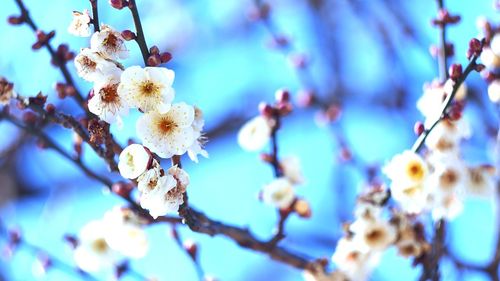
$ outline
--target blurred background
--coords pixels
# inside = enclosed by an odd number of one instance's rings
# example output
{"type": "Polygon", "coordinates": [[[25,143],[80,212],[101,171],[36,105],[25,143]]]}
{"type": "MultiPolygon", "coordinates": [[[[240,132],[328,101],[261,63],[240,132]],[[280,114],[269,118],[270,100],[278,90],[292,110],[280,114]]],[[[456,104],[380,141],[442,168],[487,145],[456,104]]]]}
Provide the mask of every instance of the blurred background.
{"type": "MultiPolygon", "coordinates": [[[[258,201],[259,189],[273,178],[272,169],[260,161],[258,153],[248,153],[239,148],[236,139],[237,130],[244,121],[258,114],[257,105],[262,101],[273,102],[275,89],[288,88],[295,98],[302,90],[314,90],[323,102],[339,104],[342,112],[339,121],[326,125],[318,108],[297,108],[284,122],[278,138],[281,156],[297,155],[301,160],[306,182],[296,191],[310,202],[313,215],[310,219],[290,218],[286,225],[287,238],[281,243],[286,248],[315,257],[330,257],[341,234],[341,223],[351,218],[356,195],[366,179],[366,168],[382,164],[395,154],[410,147],[414,141],[413,124],[422,118],[415,106],[423,85],[438,76],[437,64],[429,53],[429,46],[437,42],[438,31],[429,24],[437,9],[436,1],[358,0],[270,0],[270,20],[267,24],[251,19],[255,4],[253,0],[225,1],[193,0],[137,0],[148,45],[156,44],[162,51],[170,51],[175,58],[166,66],[175,70],[176,100],[198,105],[204,112],[209,139],[206,148],[211,157],[197,164],[184,160],[184,166],[192,178],[189,188],[190,204],[221,221],[248,228],[263,240],[270,237],[277,219],[276,210],[258,201]],[[340,156],[344,148],[350,148],[356,163],[345,163],[340,156]],[[272,35],[288,39],[288,46],[278,48],[272,35]],[[304,58],[308,62],[305,68],[297,68],[297,62],[304,58]]],[[[87,221],[101,218],[104,212],[123,202],[52,151],[37,148],[36,140],[3,121],[0,128],[0,218],[10,228],[20,228],[26,241],[73,265],[71,251],[63,239],[64,234],[76,234],[87,221]]],[[[46,49],[34,52],[30,48],[36,38],[27,26],[9,26],[6,18],[19,12],[14,0],[2,0],[0,11],[0,75],[13,82],[18,93],[27,96],[43,91],[62,111],[70,113],[76,110],[73,101],[59,101],[53,85],[62,78],[58,70],[49,65],[50,58],[46,49]]],[[[271,260],[264,255],[243,249],[225,237],[210,237],[190,232],[185,226],[178,229],[183,239],[193,239],[199,243],[199,259],[204,272],[221,280],[302,280],[302,272],[271,260]]],[[[465,202],[465,212],[449,224],[448,239],[454,254],[467,261],[483,263],[490,259],[494,249],[496,230],[494,214],[495,204],[486,200],[472,199],[465,202]]],[[[164,280],[199,280],[189,256],[170,238],[168,225],[155,225],[147,229],[152,247],[148,256],[130,264],[135,271],[164,280]]],[[[493,163],[491,132],[495,132],[498,121],[486,93],[486,83],[475,73],[466,81],[470,93],[465,116],[472,123],[473,137],[464,144],[463,153],[469,164],[493,163]]],[[[47,1],[25,0],[32,16],[44,31],[56,30],[55,44],[67,42],[74,52],[89,45],[88,38],[75,38],[66,32],[74,10],[81,11],[90,7],[88,1],[47,1]]],[[[466,63],[465,53],[470,38],[478,36],[476,17],[499,18],[490,1],[467,1],[449,0],[444,2],[451,12],[461,14],[462,22],[448,29],[448,39],[456,44],[454,62],[466,63]]],[[[54,268],[44,275],[39,274],[35,252],[22,247],[9,258],[0,259],[0,280],[82,280],[82,276],[54,268]]],[[[415,280],[421,271],[391,249],[385,253],[371,280],[415,280]]],[[[113,10],[106,1],[100,0],[100,21],[120,30],[134,29],[129,10],[113,10]]],[[[442,259],[443,280],[487,280],[479,273],[456,270],[450,262],[442,259]]],[[[62,146],[71,151],[73,135],[67,130],[54,126],[46,129],[62,146]]],[[[107,169],[87,146],[83,158],[96,171],[106,175],[107,169]]],[[[128,42],[131,57],[123,62],[125,66],[143,65],[139,50],[134,42],[128,42]]],[[[112,129],[122,144],[135,136],[135,125],[130,125],[121,130],[112,129]]],[[[92,85],[76,78],[81,92],[87,92],[92,85]]],[[[125,124],[134,124],[139,114],[133,111],[125,120],[125,124]]],[[[104,281],[111,273],[105,272],[95,276],[104,281]]],[[[131,275],[126,275],[123,280],[139,280],[131,275]]],[[[5,247],[5,237],[0,237],[0,246],[5,247]]]]}

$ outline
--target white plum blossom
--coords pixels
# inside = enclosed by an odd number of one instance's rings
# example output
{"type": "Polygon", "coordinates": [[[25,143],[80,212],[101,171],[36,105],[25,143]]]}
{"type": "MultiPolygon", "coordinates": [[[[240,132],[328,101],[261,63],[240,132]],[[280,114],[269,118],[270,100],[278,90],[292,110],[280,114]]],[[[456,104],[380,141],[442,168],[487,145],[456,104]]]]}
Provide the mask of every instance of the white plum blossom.
{"type": "Polygon", "coordinates": [[[152,156],[145,147],[139,144],[132,144],[128,146],[120,153],[119,158],[118,168],[120,173],[124,178],[133,179],[137,178],[146,171],[152,160],[152,156]]]}
{"type": "Polygon", "coordinates": [[[469,178],[468,176],[469,181],[466,187],[466,191],[468,195],[486,198],[493,198],[496,186],[495,177],[495,168],[491,166],[479,166],[477,167],[469,167],[468,170],[469,178]]]}
{"type": "Polygon", "coordinates": [[[125,41],[120,32],[116,31],[111,27],[107,25],[103,24],[101,27],[100,31],[94,33],[92,36],[90,41],[91,49],[99,53],[103,56],[110,59],[124,59],[128,57],[128,49],[126,48],[125,41]]]}
{"type": "Polygon", "coordinates": [[[500,56],[500,34],[496,33],[491,39],[490,43],[490,47],[492,51],[495,55],[500,56]]]}
{"type": "Polygon", "coordinates": [[[192,125],[194,120],[194,108],[184,103],[178,103],[173,105],[169,111],[163,114],[158,112],[149,112],[142,115],[138,120],[136,124],[137,135],[148,148],[162,158],[169,158],[175,155],[182,155],[190,148],[196,140],[196,135],[192,125]]]}
{"type": "Polygon", "coordinates": [[[91,221],[82,228],[79,235],[79,243],[77,247],[74,251],[74,259],[77,266],[81,269],[88,272],[96,272],[105,269],[111,268],[117,261],[119,254],[111,248],[106,240],[107,231],[109,230],[108,226],[102,221],[95,220],[97,221],[91,221]]]}
{"type": "Polygon", "coordinates": [[[488,95],[490,100],[495,103],[499,103],[500,101],[500,79],[499,81],[498,79],[491,82],[488,87],[488,95]]]}
{"type": "Polygon", "coordinates": [[[441,196],[433,200],[434,205],[432,209],[432,216],[434,220],[445,219],[450,220],[456,217],[462,212],[463,208],[463,204],[461,199],[457,195],[453,194],[446,194],[448,195],[441,196]]]}
{"type": "Polygon", "coordinates": [[[380,258],[378,253],[366,252],[357,241],[350,238],[343,237],[338,242],[334,253],[331,260],[336,264],[338,270],[347,276],[349,281],[362,281],[367,280],[369,275],[378,262],[380,258]]]}
{"type": "Polygon", "coordinates": [[[463,195],[465,191],[465,185],[469,182],[467,169],[464,163],[457,155],[453,154],[443,155],[437,154],[429,156],[429,161],[433,166],[433,170],[428,179],[428,187],[431,189],[430,192],[433,198],[440,198],[444,196],[448,196],[452,194],[463,195]]]}
{"type": "Polygon", "coordinates": [[[425,180],[428,174],[428,169],[427,165],[420,155],[416,153],[409,150],[406,150],[400,154],[396,155],[390,160],[388,164],[384,166],[383,171],[391,181],[397,185],[404,185],[409,186],[413,185],[420,184],[425,180]]]}
{"type": "Polygon", "coordinates": [[[286,156],[288,157],[283,157],[280,162],[280,166],[283,172],[284,176],[285,177],[290,180],[291,184],[301,184],[305,181],[303,176],[299,158],[295,156],[286,156]]]}
{"type": "Polygon", "coordinates": [[[423,183],[422,184],[406,185],[408,186],[392,184],[391,187],[391,195],[394,200],[398,202],[401,209],[407,213],[413,214],[417,214],[422,212],[428,205],[428,191],[423,183]]]}
{"type": "Polygon", "coordinates": [[[264,146],[268,144],[271,136],[272,127],[269,120],[264,117],[259,115],[248,121],[243,125],[238,134],[238,142],[241,147],[245,150],[250,151],[256,151],[261,150],[264,146]]]}
{"type": "Polygon", "coordinates": [[[483,63],[486,67],[490,69],[494,69],[500,67],[500,56],[499,56],[493,52],[491,48],[485,46],[482,51],[480,57],[481,63],[483,63]]]}
{"type": "Polygon", "coordinates": [[[289,207],[294,202],[295,196],[294,188],[291,182],[285,178],[281,177],[276,179],[275,179],[270,183],[264,186],[261,193],[263,202],[270,205],[281,209],[285,209],[289,207]]]}
{"type": "MultiPolygon", "coordinates": [[[[453,87],[455,82],[449,78],[444,85],[440,85],[439,83],[435,82],[425,85],[423,94],[417,102],[417,107],[421,113],[426,119],[425,123],[426,127],[428,127],[439,118],[442,112],[443,103],[447,96],[452,93],[453,87]]],[[[467,89],[463,82],[458,89],[455,95],[455,99],[460,100],[464,99],[466,97],[467,89]]]]}
{"type": "Polygon", "coordinates": [[[161,113],[166,113],[170,108],[175,95],[174,90],[172,87],[175,75],[174,71],[161,67],[148,67],[142,68],[139,66],[133,66],[125,69],[121,76],[121,82],[118,90],[120,95],[126,99],[130,107],[138,108],[145,113],[155,111],[161,113]]]}
{"type": "Polygon", "coordinates": [[[90,36],[90,26],[91,19],[89,13],[89,12],[86,8],[83,12],[73,11],[73,18],[68,28],[68,32],[73,35],[81,37],[86,37],[90,36]]]}
{"type": "Polygon", "coordinates": [[[119,80],[114,76],[108,76],[103,79],[98,81],[94,84],[93,95],[88,102],[89,111],[97,115],[102,120],[108,123],[112,123],[117,122],[121,128],[122,121],[121,116],[127,115],[129,109],[127,104],[123,98],[119,96],[118,92],[119,80]]]}
{"type": "Polygon", "coordinates": [[[471,130],[469,124],[466,119],[460,118],[459,120],[453,121],[446,119],[439,122],[429,134],[424,144],[434,152],[447,153],[451,152],[458,153],[458,147],[461,140],[465,138],[469,138],[471,134],[471,130]]]}
{"type": "Polygon", "coordinates": [[[204,126],[204,122],[202,110],[195,106],[194,107],[194,120],[192,126],[194,132],[194,136],[195,140],[192,145],[188,148],[187,152],[190,159],[198,164],[198,154],[208,159],[208,153],[203,147],[206,141],[202,131],[204,126]]]}
{"type": "Polygon", "coordinates": [[[108,76],[113,76],[120,77],[122,71],[120,67],[116,62],[108,60],[100,55],[100,53],[94,51],[88,48],[84,48],[75,58],[74,60],[77,73],[80,77],[90,82],[94,82],[104,78],[108,76]]]}
{"type": "Polygon", "coordinates": [[[103,221],[108,226],[108,233],[106,233],[106,241],[111,248],[117,251],[124,256],[137,259],[143,257],[147,254],[149,247],[149,243],[145,232],[142,227],[142,220],[129,209],[125,208],[116,207],[104,214],[103,221]]]}
{"type": "Polygon", "coordinates": [[[183,202],[183,195],[189,183],[189,176],[185,171],[175,166],[171,167],[166,174],[158,166],[150,173],[146,173],[138,179],[139,183],[139,190],[141,191],[140,200],[141,207],[149,210],[151,216],[154,218],[165,215],[169,213],[174,213],[178,211],[179,207],[183,202]]]}
{"type": "Polygon", "coordinates": [[[366,248],[366,251],[380,251],[384,250],[391,244],[395,241],[397,234],[397,230],[395,226],[384,220],[378,218],[376,219],[359,219],[350,225],[350,230],[354,233],[353,242],[359,243],[359,247],[363,247],[366,248]]]}
{"type": "Polygon", "coordinates": [[[1,76],[0,77],[0,105],[8,105],[10,102],[12,98],[16,97],[16,93],[13,89],[13,84],[8,81],[8,80],[1,76]]]}

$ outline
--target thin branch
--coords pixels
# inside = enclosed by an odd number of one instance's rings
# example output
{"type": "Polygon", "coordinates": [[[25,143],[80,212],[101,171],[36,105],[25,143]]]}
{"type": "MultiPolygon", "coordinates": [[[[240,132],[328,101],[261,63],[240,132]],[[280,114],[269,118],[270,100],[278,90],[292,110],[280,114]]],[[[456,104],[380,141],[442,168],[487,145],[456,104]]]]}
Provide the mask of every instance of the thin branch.
{"type": "Polygon", "coordinates": [[[477,64],[476,62],[480,55],[481,54],[475,54],[471,59],[465,70],[453,86],[452,94],[447,95],[442,107],[440,117],[427,129],[418,137],[416,141],[412,147],[412,151],[417,152],[422,148],[427,138],[430,133],[440,122],[446,118],[446,114],[448,109],[452,102],[458,90],[461,85],[466,79],[471,72],[476,69],[477,64]]]}
{"type": "Polygon", "coordinates": [[[149,51],[147,45],[142,27],[141,20],[140,18],[135,0],[130,0],[128,6],[132,14],[136,31],[136,37],[135,39],[139,46],[144,62],[145,65],[147,65],[147,61],[149,57],[149,51]]]}
{"type": "MultiPolygon", "coordinates": [[[[447,24],[443,23],[438,25],[439,31],[439,48],[438,63],[439,75],[442,83],[444,83],[448,78],[448,71],[447,60],[448,58],[446,42],[446,25],[447,24]]],[[[444,0],[435,0],[437,1],[438,9],[443,11],[444,7],[444,0]]]]}
{"type": "Polygon", "coordinates": [[[91,4],[92,10],[92,23],[94,27],[94,31],[97,32],[101,31],[100,30],[100,26],[98,12],[98,0],[89,0],[91,4]]]}
{"type": "MultiPolygon", "coordinates": [[[[44,45],[50,53],[52,59],[55,63],[61,72],[67,84],[71,86],[75,89],[74,97],[78,104],[85,110],[86,114],[90,114],[85,108],[85,99],[81,93],[77,89],[73,79],[67,67],[66,62],[62,61],[56,53],[49,41],[44,45]]],[[[29,12],[22,1],[23,0],[15,0],[15,1],[19,8],[21,13],[21,17],[26,24],[31,28],[33,32],[37,32],[39,29],[30,16],[29,12]]]]}

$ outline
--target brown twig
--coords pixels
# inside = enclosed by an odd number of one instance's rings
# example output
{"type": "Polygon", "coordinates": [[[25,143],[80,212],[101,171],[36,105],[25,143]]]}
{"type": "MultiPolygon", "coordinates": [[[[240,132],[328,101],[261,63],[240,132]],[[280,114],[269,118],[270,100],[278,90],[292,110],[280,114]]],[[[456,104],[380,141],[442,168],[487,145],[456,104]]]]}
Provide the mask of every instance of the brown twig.
{"type": "Polygon", "coordinates": [[[150,54],[147,45],[142,27],[142,25],[141,21],[135,0],[130,0],[128,6],[132,14],[134,23],[136,30],[136,37],[135,39],[139,46],[144,62],[145,66],[146,65],[150,54]]]}
{"type": "MultiPolygon", "coordinates": [[[[85,110],[86,114],[91,114],[85,108],[85,99],[81,93],[79,92],[69,71],[66,62],[61,60],[50,43],[48,42],[44,45],[50,54],[52,59],[55,63],[61,72],[67,84],[73,87],[75,90],[74,98],[81,107],[81,108],[85,110]]],[[[21,13],[21,17],[24,23],[25,23],[31,28],[33,32],[37,32],[39,29],[31,17],[29,13],[22,0],[15,0],[15,1],[19,8],[21,13]]]]}
{"type": "Polygon", "coordinates": [[[89,0],[91,4],[92,12],[92,23],[94,27],[94,31],[97,32],[101,31],[100,30],[100,27],[98,11],[98,0],[89,0]]]}

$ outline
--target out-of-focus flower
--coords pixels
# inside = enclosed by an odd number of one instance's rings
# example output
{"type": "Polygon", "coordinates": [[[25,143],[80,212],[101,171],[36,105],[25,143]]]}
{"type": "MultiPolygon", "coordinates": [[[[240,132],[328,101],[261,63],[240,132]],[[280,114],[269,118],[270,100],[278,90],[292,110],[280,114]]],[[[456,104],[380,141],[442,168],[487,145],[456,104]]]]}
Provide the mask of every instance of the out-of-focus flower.
{"type": "Polygon", "coordinates": [[[120,95],[126,99],[130,107],[135,107],[144,112],[158,111],[160,113],[166,113],[170,108],[175,95],[172,86],[175,75],[173,71],[169,69],[161,67],[148,67],[142,68],[139,66],[133,66],[124,70],[121,76],[121,82],[118,91],[120,95]]]}
{"type": "Polygon", "coordinates": [[[115,62],[108,60],[103,57],[98,53],[88,48],[84,48],[74,59],[76,69],[79,76],[84,79],[91,82],[97,81],[106,77],[111,76],[115,76],[119,77],[122,71],[115,62]]]}
{"type": "Polygon", "coordinates": [[[493,52],[491,48],[487,47],[484,47],[482,52],[480,56],[481,63],[483,63],[486,67],[490,69],[494,69],[500,67],[500,57],[493,52]]]}
{"type": "Polygon", "coordinates": [[[84,12],[73,11],[73,18],[68,28],[68,32],[73,35],[81,37],[86,37],[90,36],[90,27],[89,27],[91,19],[89,15],[89,13],[87,9],[86,9],[82,11],[84,12]]]}
{"type": "MultiPolygon", "coordinates": [[[[428,127],[440,117],[442,113],[443,103],[447,96],[452,93],[455,82],[449,78],[444,85],[440,85],[439,83],[435,82],[428,84],[424,85],[424,91],[422,95],[417,102],[417,108],[426,119],[425,126],[428,127]]],[[[463,82],[458,89],[455,95],[455,100],[461,100],[465,98],[467,94],[467,87],[463,82]]]]}
{"type": "Polygon", "coordinates": [[[194,136],[195,140],[192,145],[188,148],[187,152],[190,159],[198,164],[198,154],[208,159],[208,154],[206,150],[205,151],[203,147],[206,140],[202,132],[204,125],[203,113],[198,107],[194,106],[194,120],[192,126],[194,132],[194,136]]]}
{"type": "Polygon", "coordinates": [[[490,47],[492,51],[495,55],[500,56],[500,34],[497,33],[491,38],[490,43],[490,47]]]}
{"type": "Polygon", "coordinates": [[[106,233],[106,241],[110,247],[125,256],[132,258],[141,258],[145,256],[148,251],[149,247],[147,236],[141,225],[141,220],[129,209],[116,207],[104,214],[103,222],[108,226],[108,233],[106,233]]]}
{"type": "Polygon", "coordinates": [[[120,173],[124,178],[133,179],[137,178],[146,171],[151,162],[152,158],[151,154],[148,152],[144,146],[137,144],[131,144],[122,151],[119,157],[119,161],[118,166],[120,173]]]}
{"type": "Polygon", "coordinates": [[[257,116],[252,119],[246,122],[240,130],[238,134],[238,142],[241,147],[245,150],[250,151],[256,151],[260,150],[269,142],[272,130],[271,125],[269,120],[262,116],[257,116]]]}
{"type": "Polygon", "coordinates": [[[383,169],[383,172],[388,176],[391,181],[397,185],[407,185],[409,186],[421,184],[426,178],[428,174],[428,168],[421,156],[411,151],[408,150],[401,153],[402,154],[395,155],[383,169]]]}
{"type": "Polygon", "coordinates": [[[381,219],[371,220],[357,219],[350,227],[350,229],[354,234],[353,242],[359,243],[360,247],[366,247],[367,251],[381,251],[386,249],[389,245],[395,241],[397,233],[396,229],[393,225],[388,222],[381,219]]]}
{"type": "Polygon", "coordinates": [[[401,209],[407,213],[413,214],[417,214],[421,212],[426,208],[428,204],[427,200],[428,196],[427,190],[425,188],[424,184],[406,185],[402,185],[392,184],[390,188],[391,188],[391,194],[393,199],[398,202],[401,209]]]}
{"type": "Polygon", "coordinates": [[[128,114],[128,106],[123,98],[119,96],[118,92],[119,80],[114,76],[109,76],[95,83],[93,92],[94,94],[88,102],[89,111],[97,115],[102,120],[108,123],[112,123],[117,122],[120,127],[121,125],[121,116],[128,114]]]}
{"type": "Polygon", "coordinates": [[[316,271],[306,270],[303,271],[303,275],[304,281],[347,281],[349,280],[346,275],[339,271],[335,271],[331,273],[325,273],[323,269],[321,268],[316,268],[316,271]]]}
{"type": "Polygon", "coordinates": [[[445,194],[433,199],[434,205],[432,209],[432,216],[434,220],[445,219],[450,220],[456,217],[462,212],[463,208],[463,204],[459,197],[455,194],[445,194]]]}
{"type": "Polygon", "coordinates": [[[138,120],[136,125],[137,135],[148,148],[162,158],[168,158],[174,155],[183,155],[191,147],[196,140],[196,136],[192,125],[194,120],[194,108],[184,103],[178,103],[173,105],[169,111],[163,114],[156,112],[151,112],[143,114],[138,120]]]}
{"type": "Polygon", "coordinates": [[[82,228],[79,237],[79,243],[77,247],[74,251],[74,259],[78,267],[83,270],[89,272],[96,272],[105,269],[111,268],[117,260],[119,256],[117,252],[110,247],[106,240],[106,235],[109,227],[101,221],[91,221],[82,228]]]}
{"type": "Polygon", "coordinates": [[[13,88],[13,84],[11,83],[3,77],[0,76],[0,105],[5,105],[9,104],[10,100],[14,97],[16,96],[14,91],[13,88]]]}
{"type": "Polygon", "coordinates": [[[427,187],[431,189],[429,193],[433,195],[434,198],[438,197],[447,196],[453,194],[458,194],[463,195],[465,190],[465,186],[468,182],[468,174],[464,163],[459,157],[453,154],[447,155],[433,155],[429,157],[429,161],[433,166],[433,172],[429,175],[427,187]]]}
{"type": "Polygon", "coordinates": [[[367,202],[359,202],[356,206],[354,213],[355,213],[355,217],[358,219],[369,220],[373,220],[377,219],[380,215],[382,211],[381,207],[367,202]]]}
{"type": "Polygon", "coordinates": [[[344,237],[339,240],[331,260],[337,265],[338,270],[347,276],[349,281],[360,281],[367,280],[368,276],[375,265],[379,263],[379,258],[378,254],[371,253],[364,251],[359,243],[349,238],[344,237]]]}
{"type": "Polygon", "coordinates": [[[446,154],[451,152],[456,153],[458,152],[458,146],[461,140],[465,138],[469,138],[471,134],[469,124],[466,119],[462,118],[455,121],[451,121],[446,119],[437,124],[434,128],[429,134],[425,142],[426,146],[430,149],[435,153],[437,152],[446,154]]]}
{"type": "Polygon", "coordinates": [[[292,183],[288,179],[284,178],[277,178],[270,183],[264,186],[262,190],[262,199],[265,203],[276,207],[282,209],[286,209],[291,205],[295,198],[295,194],[294,189],[292,183]]]}
{"type": "Polygon", "coordinates": [[[488,87],[488,95],[491,101],[495,103],[499,103],[500,101],[500,79],[499,81],[498,79],[491,82],[488,87]]]}
{"type": "Polygon", "coordinates": [[[304,180],[300,163],[300,159],[298,157],[294,156],[290,156],[286,157],[283,157],[280,162],[280,165],[284,175],[287,179],[289,179],[292,184],[301,184],[305,181],[304,180]]]}
{"type": "Polygon", "coordinates": [[[103,24],[101,27],[100,31],[94,33],[92,36],[90,41],[91,49],[99,53],[103,56],[107,58],[114,59],[124,59],[128,57],[128,49],[126,48],[125,41],[120,32],[116,31],[111,27],[107,25],[103,24]]]}
{"type": "Polygon", "coordinates": [[[478,196],[486,198],[490,198],[494,195],[495,189],[495,168],[491,166],[480,166],[468,168],[469,177],[469,182],[466,186],[466,190],[468,194],[474,196],[478,196]]]}

